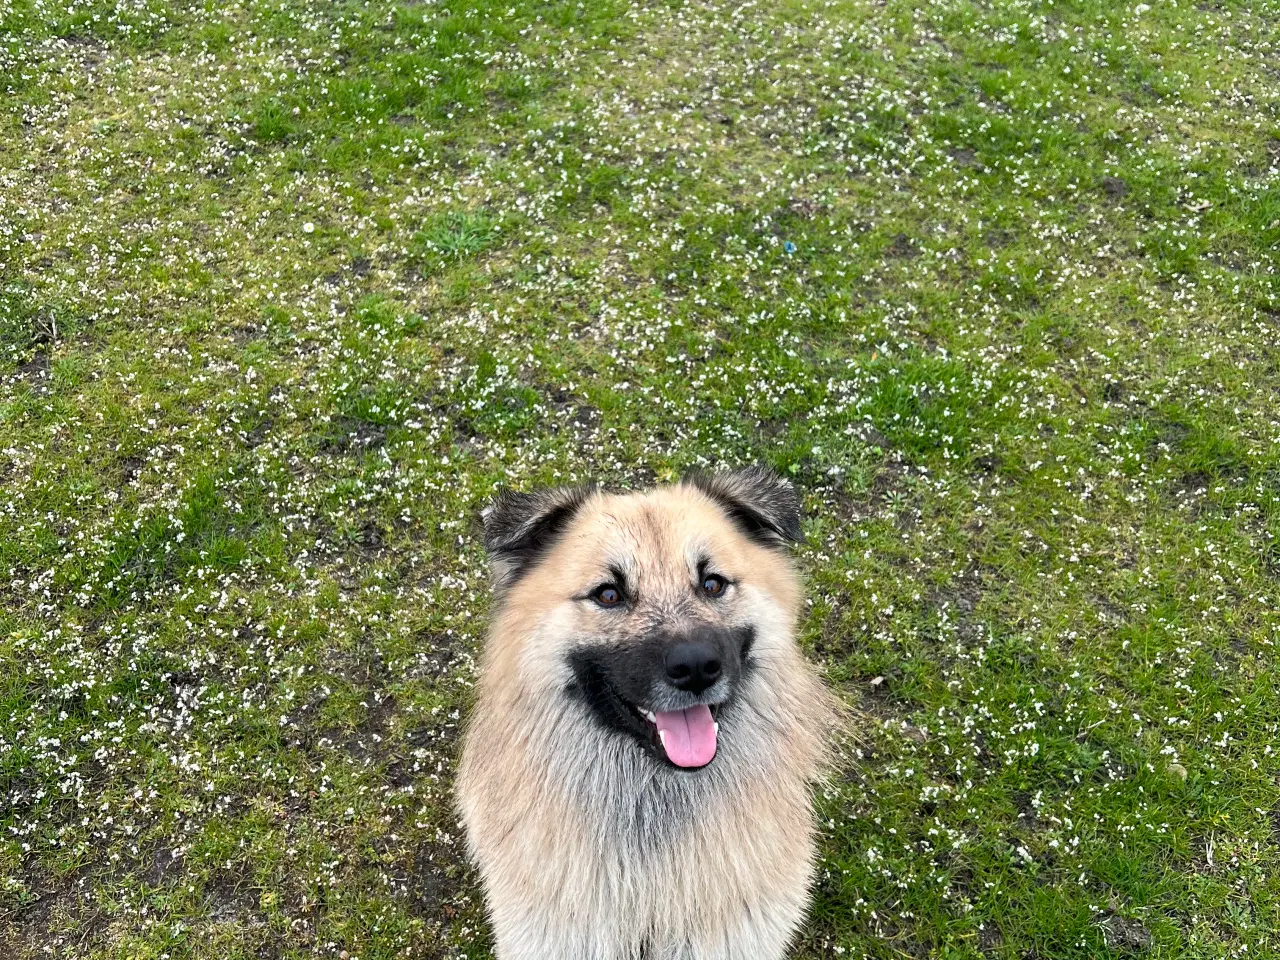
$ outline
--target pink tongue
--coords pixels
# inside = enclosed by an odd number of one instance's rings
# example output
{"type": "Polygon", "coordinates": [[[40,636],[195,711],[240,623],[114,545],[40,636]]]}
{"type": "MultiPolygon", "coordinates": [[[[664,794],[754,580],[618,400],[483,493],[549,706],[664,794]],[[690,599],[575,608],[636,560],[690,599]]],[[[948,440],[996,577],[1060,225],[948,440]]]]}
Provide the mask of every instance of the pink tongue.
{"type": "Polygon", "coordinates": [[[704,766],[715,757],[717,746],[717,731],[709,707],[704,704],[679,711],[655,713],[655,724],[660,734],[667,758],[674,764],[681,767],[692,768],[704,766]]]}

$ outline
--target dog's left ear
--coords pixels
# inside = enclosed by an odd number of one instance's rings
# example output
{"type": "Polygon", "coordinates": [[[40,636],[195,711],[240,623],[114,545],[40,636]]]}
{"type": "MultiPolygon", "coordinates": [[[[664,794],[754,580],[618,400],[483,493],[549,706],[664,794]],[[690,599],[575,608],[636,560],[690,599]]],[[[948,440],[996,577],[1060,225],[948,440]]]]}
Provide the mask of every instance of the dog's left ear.
{"type": "Polygon", "coordinates": [[[800,500],[793,485],[769,468],[754,465],[730,471],[714,473],[697,473],[684,477],[682,483],[695,487],[717,502],[746,535],[765,546],[779,547],[788,542],[800,542],[803,538],[800,513],[800,500]]]}
{"type": "Polygon", "coordinates": [[[578,511],[594,492],[594,487],[581,486],[544,489],[528,493],[504,491],[481,513],[484,526],[484,544],[492,559],[494,589],[500,592],[510,587],[539,562],[563,532],[578,511]]]}

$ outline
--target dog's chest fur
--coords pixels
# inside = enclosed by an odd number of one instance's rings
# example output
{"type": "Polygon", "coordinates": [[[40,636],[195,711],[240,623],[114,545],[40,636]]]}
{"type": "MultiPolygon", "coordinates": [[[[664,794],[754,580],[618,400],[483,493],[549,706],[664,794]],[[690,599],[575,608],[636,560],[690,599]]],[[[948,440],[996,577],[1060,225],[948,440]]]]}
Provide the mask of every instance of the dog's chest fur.
{"type": "Polygon", "coordinates": [[[532,718],[525,730],[569,724],[569,734],[552,741],[522,740],[515,730],[489,731],[488,742],[508,744],[491,767],[519,789],[478,799],[470,822],[484,825],[471,831],[472,849],[489,881],[495,924],[504,929],[503,960],[538,960],[572,956],[588,960],[759,960],[780,956],[802,911],[812,867],[812,826],[806,782],[771,741],[786,735],[759,718],[740,716],[726,723],[725,745],[712,767],[691,774],[660,768],[631,742],[571,716],[532,718]]]}

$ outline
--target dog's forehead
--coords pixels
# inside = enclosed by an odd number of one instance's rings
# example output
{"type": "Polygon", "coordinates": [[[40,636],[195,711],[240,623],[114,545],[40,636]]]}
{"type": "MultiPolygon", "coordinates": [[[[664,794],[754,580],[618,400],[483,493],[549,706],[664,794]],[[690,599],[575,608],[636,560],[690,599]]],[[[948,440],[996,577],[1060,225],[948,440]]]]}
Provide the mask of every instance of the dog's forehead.
{"type": "Polygon", "coordinates": [[[667,559],[683,563],[691,550],[729,545],[739,534],[718,507],[696,491],[678,487],[666,487],[638,493],[612,494],[602,497],[595,511],[587,520],[583,533],[590,538],[598,538],[600,548],[606,551],[623,549],[642,553],[651,560],[667,559]]]}

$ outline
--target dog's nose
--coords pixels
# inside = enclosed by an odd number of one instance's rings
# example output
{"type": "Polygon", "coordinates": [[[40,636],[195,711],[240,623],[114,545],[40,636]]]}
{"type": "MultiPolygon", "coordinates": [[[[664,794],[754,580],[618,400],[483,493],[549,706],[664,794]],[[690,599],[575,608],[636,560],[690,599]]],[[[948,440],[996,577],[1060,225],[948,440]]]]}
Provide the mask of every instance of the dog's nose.
{"type": "Polygon", "coordinates": [[[718,651],[709,643],[697,641],[685,641],[671,647],[665,658],[665,667],[668,679],[678,689],[697,694],[712,686],[721,676],[722,665],[718,651]]]}

